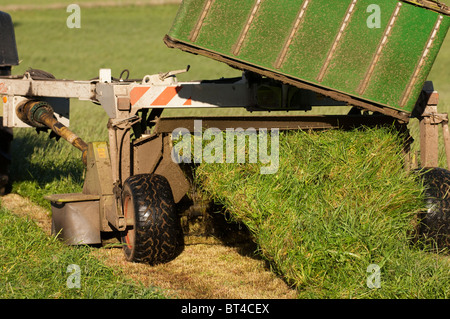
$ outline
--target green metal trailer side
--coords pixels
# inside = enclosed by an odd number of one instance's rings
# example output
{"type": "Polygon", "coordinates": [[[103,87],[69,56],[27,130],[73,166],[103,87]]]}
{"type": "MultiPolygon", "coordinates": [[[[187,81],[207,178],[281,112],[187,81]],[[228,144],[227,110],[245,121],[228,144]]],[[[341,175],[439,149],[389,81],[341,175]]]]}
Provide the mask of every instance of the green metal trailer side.
{"type": "Polygon", "coordinates": [[[311,85],[315,88],[337,92],[376,105],[410,114],[413,109],[450,26],[449,8],[431,1],[353,0],[184,0],[172,27],[166,38],[173,46],[182,45],[184,50],[202,54],[212,53],[225,62],[234,61],[244,68],[248,67],[269,71],[269,75],[281,75],[294,81],[311,85]]]}

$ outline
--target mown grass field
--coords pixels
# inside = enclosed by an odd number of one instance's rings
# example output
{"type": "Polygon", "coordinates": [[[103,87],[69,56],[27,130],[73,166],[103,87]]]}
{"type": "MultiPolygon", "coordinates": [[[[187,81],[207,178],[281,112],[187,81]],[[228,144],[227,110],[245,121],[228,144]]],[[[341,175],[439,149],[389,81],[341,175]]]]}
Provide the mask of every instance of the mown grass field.
{"type": "MultiPolygon", "coordinates": [[[[276,271],[297,287],[300,297],[343,298],[448,298],[450,283],[449,265],[445,261],[408,244],[411,217],[420,207],[420,187],[400,169],[402,160],[398,156],[397,142],[391,133],[382,131],[353,134],[334,132],[322,135],[295,134],[281,137],[283,154],[279,174],[264,177],[253,173],[254,167],[202,166],[199,175],[207,193],[235,213],[235,218],[244,221],[253,230],[263,256],[269,260],[276,271]],[[365,285],[367,266],[374,262],[382,267],[382,289],[369,290],[365,285]]],[[[146,75],[191,66],[190,72],[179,76],[180,80],[212,79],[240,75],[237,71],[215,61],[166,48],[162,40],[178,10],[176,5],[163,6],[102,8],[82,9],[82,29],[70,29],[66,27],[67,12],[63,9],[10,12],[14,21],[21,65],[13,69],[13,74],[21,74],[29,67],[46,70],[59,78],[84,80],[96,77],[99,68],[111,68],[115,77],[125,68],[130,69],[132,78],[140,78],[146,75]]],[[[43,199],[43,195],[81,191],[83,179],[83,169],[79,151],[62,141],[48,140],[46,134],[39,134],[29,129],[15,129],[12,167],[13,191],[27,197],[49,209],[49,204],[43,199]]],[[[73,100],[71,111],[71,128],[87,142],[107,139],[106,116],[99,105],[73,100]]],[[[440,111],[447,112],[450,107],[449,75],[445,67],[450,61],[450,39],[447,39],[430,76],[441,95],[440,111]]],[[[10,247],[4,252],[13,257],[0,264],[6,275],[31,247],[18,245],[17,240],[27,243],[27,238],[12,239],[6,235],[1,247],[10,247]]],[[[118,296],[157,297],[153,290],[138,292],[133,287],[118,296]]],[[[75,297],[71,292],[49,289],[48,293],[34,296],[67,298],[75,297]]],[[[14,231],[8,228],[12,216],[3,211],[2,234],[14,231]]],[[[23,291],[17,289],[15,295],[5,290],[4,297],[28,297],[23,291]]],[[[20,271],[34,273],[41,264],[30,263],[29,268],[20,271]]],[[[35,276],[37,282],[47,282],[46,271],[35,276]]],[[[103,297],[87,289],[82,297],[103,297]]],[[[58,244],[42,237],[41,247],[58,244]]],[[[109,272],[100,266],[98,278],[109,272]]],[[[411,123],[412,132],[417,136],[417,123],[411,123]]],[[[81,260],[88,258],[82,252],[75,250],[81,260]]],[[[178,111],[170,111],[167,115],[185,115],[178,111]]],[[[35,260],[55,257],[43,255],[35,260]]],[[[31,4],[27,0],[13,4],[31,4]]],[[[48,250],[65,248],[51,246],[48,250]]],[[[0,6],[12,2],[0,1],[0,6]]],[[[219,114],[208,110],[207,115],[219,114]]],[[[39,3],[56,3],[50,0],[39,3]]],[[[202,113],[193,110],[193,115],[202,113]]],[[[18,287],[23,281],[16,281],[18,287]]]]}
{"type": "Polygon", "coordinates": [[[124,299],[141,298],[156,299],[165,298],[162,291],[140,285],[128,279],[119,271],[106,266],[97,259],[91,255],[88,247],[69,248],[54,237],[50,237],[43,233],[34,221],[27,218],[20,218],[1,208],[0,213],[0,299],[56,299],[60,298],[67,299],[83,298],[90,299],[124,299]],[[73,268],[69,265],[77,265],[79,269],[73,268]],[[79,280],[75,278],[79,273],[79,280]]]}

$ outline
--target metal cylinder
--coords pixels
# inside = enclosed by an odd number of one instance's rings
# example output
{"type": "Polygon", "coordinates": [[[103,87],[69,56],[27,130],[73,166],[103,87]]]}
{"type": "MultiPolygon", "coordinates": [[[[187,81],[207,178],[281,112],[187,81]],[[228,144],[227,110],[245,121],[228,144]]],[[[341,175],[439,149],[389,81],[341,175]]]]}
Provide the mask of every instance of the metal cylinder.
{"type": "Polygon", "coordinates": [[[40,128],[50,128],[54,133],[63,138],[82,152],[82,160],[86,166],[88,145],[79,137],[56,119],[51,105],[44,101],[37,101],[29,100],[18,105],[16,109],[16,113],[20,120],[33,127],[40,128]]]}

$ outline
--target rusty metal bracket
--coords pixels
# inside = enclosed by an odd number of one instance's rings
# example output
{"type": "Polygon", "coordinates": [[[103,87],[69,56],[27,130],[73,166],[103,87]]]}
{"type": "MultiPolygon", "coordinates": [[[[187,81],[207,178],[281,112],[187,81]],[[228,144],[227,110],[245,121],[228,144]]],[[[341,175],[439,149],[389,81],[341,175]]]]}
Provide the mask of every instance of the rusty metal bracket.
{"type": "Polygon", "coordinates": [[[439,100],[439,93],[433,90],[425,91],[426,95],[426,102],[423,113],[419,118],[420,124],[420,158],[422,167],[439,167],[439,125],[442,126],[445,151],[446,153],[447,166],[450,167],[450,135],[448,125],[448,114],[444,113],[438,113],[437,107],[439,100]]]}
{"type": "Polygon", "coordinates": [[[108,129],[109,127],[121,129],[129,129],[135,124],[141,121],[141,118],[135,115],[131,117],[123,119],[124,118],[114,119],[110,119],[110,121],[108,123],[108,129]]]}

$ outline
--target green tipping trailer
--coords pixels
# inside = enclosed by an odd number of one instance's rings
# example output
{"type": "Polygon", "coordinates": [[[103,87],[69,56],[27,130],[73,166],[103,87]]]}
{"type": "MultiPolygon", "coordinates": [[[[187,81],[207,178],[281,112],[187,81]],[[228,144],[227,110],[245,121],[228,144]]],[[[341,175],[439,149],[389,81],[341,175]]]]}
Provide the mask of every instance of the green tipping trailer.
{"type": "Polygon", "coordinates": [[[204,55],[224,62],[238,68],[255,72],[301,88],[305,88],[351,104],[399,118],[408,116],[413,112],[415,105],[450,25],[450,8],[435,1],[351,0],[184,0],[171,29],[165,39],[166,44],[192,53],[204,55]]]}

